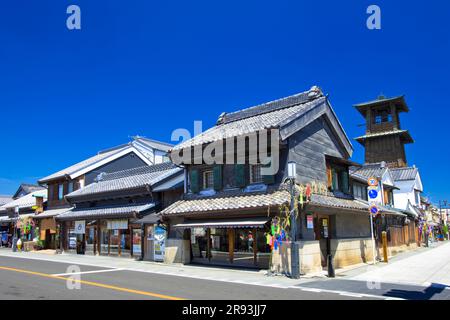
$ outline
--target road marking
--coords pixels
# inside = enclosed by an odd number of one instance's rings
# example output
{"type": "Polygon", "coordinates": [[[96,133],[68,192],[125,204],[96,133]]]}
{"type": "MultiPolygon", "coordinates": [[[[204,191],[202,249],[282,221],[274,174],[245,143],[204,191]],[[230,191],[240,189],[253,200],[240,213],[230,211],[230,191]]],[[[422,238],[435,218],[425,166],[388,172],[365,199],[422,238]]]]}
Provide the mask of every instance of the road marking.
{"type": "Polygon", "coordinates": [[[79,275],[87,274],[98,273],[111,272],[118,271],[126,270],[123,268],[118,268],[114,269],[110,269],[96,270],[80,272],[69,273],[51,274],[53,276],[62,276],[79,275]]]}
{"type": "Polygon", "coordinates": [[[0,270],[4,270],[39,276],[47,278],[56,279],[67,281],[68,280],[82,284],[98,287],[124,292],[153,297],[170,300],[186,300],[178,297],[171,296],[150,292],[132,289],[110,285],[100,283],[96,282],[76,279],[69,278],[38,272],[20,269],[2,266],[0,266],[0,270]]]}
{"type": "Polygon", "coordinates": [[[294,289],[298,289],[303,291],[307,291],[321,293],[332,293],[341,295],[346,296],[356,297],[363,298],[372,298],[388,300],[405,300],[405,299],[393,297],[377,295],[368,294],[352,292],[337,290],[323,289],[306,287],[296,286],[291,286],[288,288],[294,289]]]}

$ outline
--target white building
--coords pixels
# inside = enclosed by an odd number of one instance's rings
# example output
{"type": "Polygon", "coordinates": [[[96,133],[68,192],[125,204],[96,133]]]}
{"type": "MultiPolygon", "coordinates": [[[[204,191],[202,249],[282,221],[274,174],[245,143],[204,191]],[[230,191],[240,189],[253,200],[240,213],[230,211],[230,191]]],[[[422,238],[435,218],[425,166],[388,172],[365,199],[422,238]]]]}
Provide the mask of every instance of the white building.
{"type": "Polygon", "coordinates": [[[399,209],[408,211],[417,212],[417,208],[419,208],[421,204],[420,196],[423,191],[423,187],[419,171],[414,165],[413,167],[409,167],[395,168],[390,169],[395,182],[395,186],[399,189],[394,190],[394,203],[395,207],[399,209]]]}

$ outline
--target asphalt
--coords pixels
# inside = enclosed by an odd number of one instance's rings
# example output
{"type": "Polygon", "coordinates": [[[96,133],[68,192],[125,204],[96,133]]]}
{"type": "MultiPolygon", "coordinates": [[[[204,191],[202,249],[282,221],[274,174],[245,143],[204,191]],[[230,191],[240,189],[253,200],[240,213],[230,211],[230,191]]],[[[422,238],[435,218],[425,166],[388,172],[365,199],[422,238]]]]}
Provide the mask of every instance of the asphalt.
{"type": "Polygon", "coordinates": [[[161,299],[165,300],[178,299],[211,300],[311,300],[361,299],[361,297],[350,297],[334,293],[322,292],[310,292],[295,288],[278,288],[244,284],[239,284],[182,277],[125,270],[106,268],[101,268],[79,265],[81,272],[89,272],[79,274],[80,284],[80,289],[68,289],[67,284],[67,268],[72,265],[64,263],[2,256],[0,260],[0,300],[37,299],[53,300],[58,299],[66,300],[75,299],[161,299]]]}

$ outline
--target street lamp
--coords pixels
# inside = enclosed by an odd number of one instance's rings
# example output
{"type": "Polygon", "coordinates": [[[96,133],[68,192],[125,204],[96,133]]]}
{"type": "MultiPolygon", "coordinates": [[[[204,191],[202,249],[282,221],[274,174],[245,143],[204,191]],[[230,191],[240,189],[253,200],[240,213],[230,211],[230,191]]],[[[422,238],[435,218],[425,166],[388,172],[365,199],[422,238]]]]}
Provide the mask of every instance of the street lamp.
{"type": "Polygon", "coordinates": [[[290,206],[291,228],[291,277],[295,279],[300,278],[299,261],[299,256],[298,247],[296,242],[297,238],[297,224],[295,212],[295,190],[294,185],[295,187],[296,171],[296,162],[292,161],[288,161],[288,178],[290,181],[290,193],[291,199],[290,206]]]}

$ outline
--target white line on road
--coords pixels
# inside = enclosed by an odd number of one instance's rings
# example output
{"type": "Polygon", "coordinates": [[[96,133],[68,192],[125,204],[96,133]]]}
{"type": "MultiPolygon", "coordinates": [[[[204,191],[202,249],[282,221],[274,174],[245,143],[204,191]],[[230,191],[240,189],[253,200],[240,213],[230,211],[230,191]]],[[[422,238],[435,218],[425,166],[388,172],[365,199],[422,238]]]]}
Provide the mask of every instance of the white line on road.
{"type": "Polygon", "coordinates": [[[78,275],[87,274],[98,273],[111,272],[115,271],[119,271],[126,270],[123,268],[118,268],[114,269],[110,269],[96,270],[80,272],[70,273],[50,274],[53,276],[61,276],[78,275]]]}

